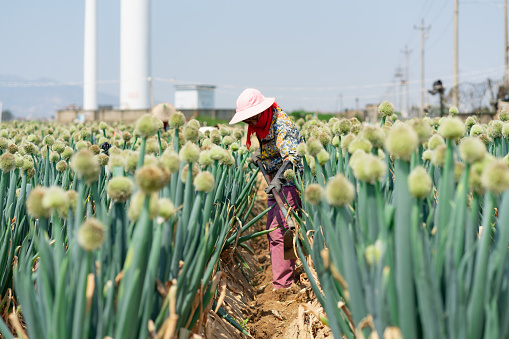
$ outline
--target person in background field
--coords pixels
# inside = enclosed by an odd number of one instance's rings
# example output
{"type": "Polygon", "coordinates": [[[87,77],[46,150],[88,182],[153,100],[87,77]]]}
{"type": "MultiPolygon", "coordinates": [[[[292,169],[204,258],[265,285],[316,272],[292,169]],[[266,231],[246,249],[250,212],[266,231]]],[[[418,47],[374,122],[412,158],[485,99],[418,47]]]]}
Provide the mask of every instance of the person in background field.
{"type": "Polygon", "coordinates": [[[172,104],[168,103],[160,103],[152,108],[152,114],[156,117],[160,119],[163,123],[164,130],[166,131],[168,127],[168,122],[171,115],[176,112],[175,108],[172,104]]]}
{"type": "MultiPolygon", "coordinates": [[[[279,193],[283,202],[285,198],[294,210],[298,211],[301,206],[300,194],[293,182],[287,182],[284,178],[284,172],[289,169],[303,171],[302,160],[297,154],[297,145],[304,141],[299,130],[293,122],[277,104],[274,98],[265,98],[259,90],[249,88],[243,91],[238,98],[236,104],[236,112],[229,125],[241,122],[248,124],[248,128],[246,145],[249,149],[251,145],[251,135],[255,132],[261,147],[252,155],[252,162],[256,165],[261,160],[271,179],[270,185],[264,190],[269,194],[268,205],[271,206],[277,203],[270,193],[274,187],[279,193]]],[[[295,260],[284,260],[284,230],[280,229],[268,233],[268,237],[273,277],[273,285],[274,289],[290,288],[294,280],[295,260]]],[[[267,229],[277,228],[280,224],[288,229],[285,219],[277,205],[267,213],[267,229]]]]}

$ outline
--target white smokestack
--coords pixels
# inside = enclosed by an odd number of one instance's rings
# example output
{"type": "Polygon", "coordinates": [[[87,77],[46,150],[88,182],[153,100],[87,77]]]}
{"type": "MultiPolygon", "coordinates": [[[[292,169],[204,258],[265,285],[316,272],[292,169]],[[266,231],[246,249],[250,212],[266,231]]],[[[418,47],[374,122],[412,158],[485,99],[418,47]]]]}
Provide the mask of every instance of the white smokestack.
{"type": "Polygon", "coordinates": [[[86,111],[93,111],[97,110],[97,87],[96,83],[97,77],[97,0],[85,0],[85,19],[84,42],[84,74],[83,97],[83,109],[86,111]]]}
{"type": "Polygon", "coordinates": [[[120,109],[145,109],[150,108],[150,99],[149,84],[150,68],[149,64],[150,52],[150,0],[121,0],[121,30],[120,53],[120,109]]]}

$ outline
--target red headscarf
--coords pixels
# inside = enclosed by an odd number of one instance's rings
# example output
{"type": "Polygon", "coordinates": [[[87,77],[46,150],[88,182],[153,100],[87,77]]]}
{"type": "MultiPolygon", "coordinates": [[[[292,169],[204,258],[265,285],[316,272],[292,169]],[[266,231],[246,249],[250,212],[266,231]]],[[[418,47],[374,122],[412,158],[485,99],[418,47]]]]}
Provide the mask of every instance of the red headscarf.
{"type": "Polygon", "coordinates": [[[273,115],[276,110],[278,106],[276,102],[274,102],[271,107],[262,112],[260,117],[258,121],[255,125],[248,125],[247,137],[246,144],[247,148],[249,149],[251,145],[251,136],[254,132],[260,140],[261,139],[265,138],[269,131],[273,115]]]}

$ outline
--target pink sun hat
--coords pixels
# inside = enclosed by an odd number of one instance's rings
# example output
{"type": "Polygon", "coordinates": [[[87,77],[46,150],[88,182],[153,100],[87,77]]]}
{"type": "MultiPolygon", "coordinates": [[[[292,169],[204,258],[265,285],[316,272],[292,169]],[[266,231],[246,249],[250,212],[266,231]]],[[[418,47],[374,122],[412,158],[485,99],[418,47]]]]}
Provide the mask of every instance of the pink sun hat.
{"type": "Polygon", "coordinates": [[[260,91],[252,88],[248,88],[243,91],[238,98],[236,102],[236,112],[235,114],[229,123],[230,125],[235,124],[242,121],[254,116],[264,111],[268,108],[275,102],[275,98],[265,98],[260,91]]]}

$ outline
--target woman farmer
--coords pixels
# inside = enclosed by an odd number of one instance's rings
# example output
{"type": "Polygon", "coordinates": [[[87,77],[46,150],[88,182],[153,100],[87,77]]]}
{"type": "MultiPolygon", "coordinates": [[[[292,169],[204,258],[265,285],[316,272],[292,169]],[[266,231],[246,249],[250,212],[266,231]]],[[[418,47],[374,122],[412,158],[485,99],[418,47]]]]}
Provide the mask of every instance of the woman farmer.
{"type": "MultiPolygon", "coordinates": [[[[289,169],[302,170],[302,162],[296,151],[297,145],[304,141],[295,124],[277,104],[274,98],[265,98],[259,90],[249,88],[243,91],[238,98],[236,104],[236,113],[229,124],[243,122],[247,124],[248,128],[246,145],[249,149],[251,145],[251,135],[255,133],[259,141],[260,147],[252,156],[252,162],[256,164],[260,159],[272,180],[265,190],[269,195],[268,203],[269,207],[277,203],[270,193],[274,187],[284,203],[285,198],[294,210],[299,210],[301,203],[299,192],[293,182],[284,180],[284,172],[289,169]]],[[[281,225],[288,229],[285,218],[277,205],[268,214],[266,228],[271,229],[278,227],[275,231],[268,233],[268,237],[273,277],[273,289],[290,288],[294,280],[295,260],[284,260],[284,230],[277,226],[281,225]]]]}

